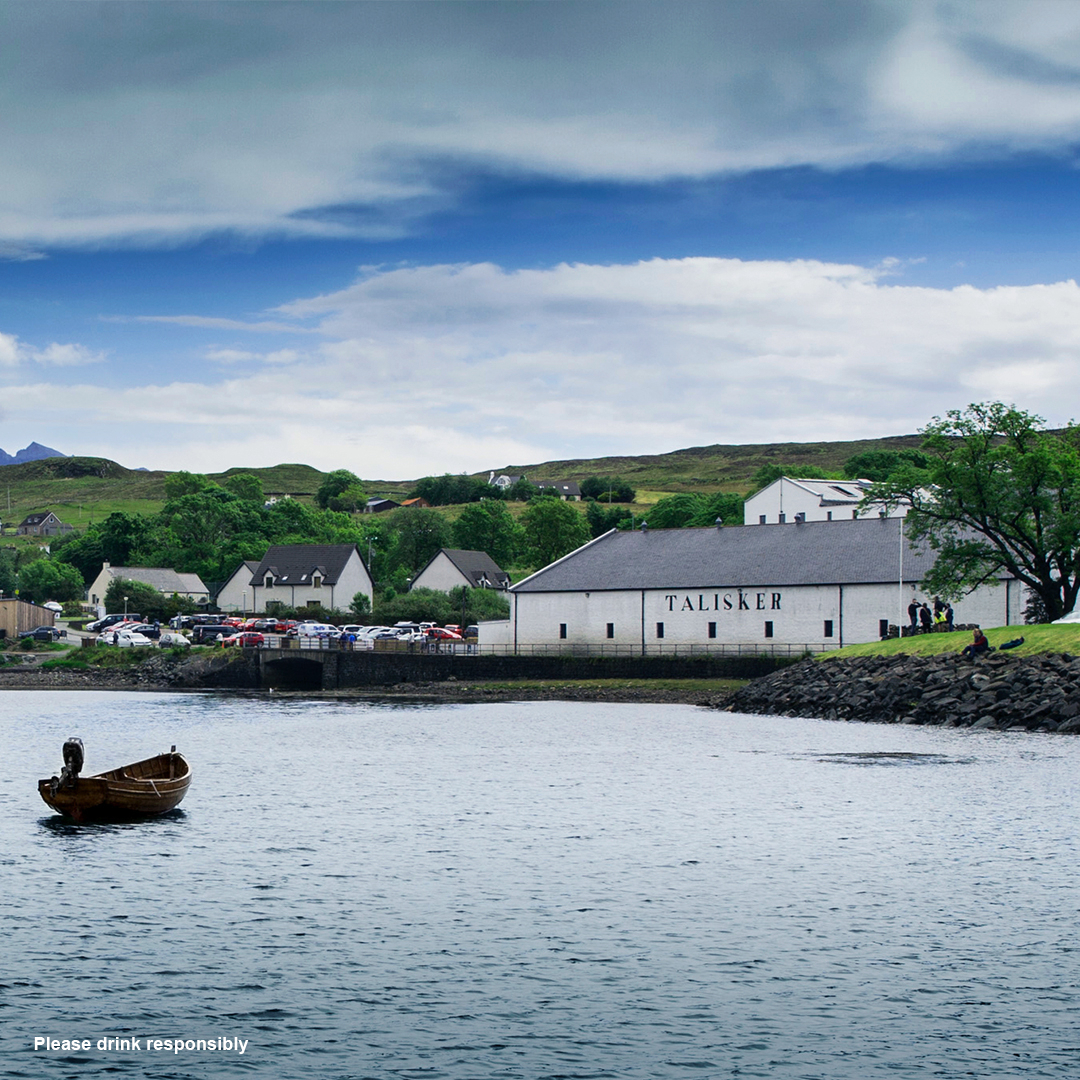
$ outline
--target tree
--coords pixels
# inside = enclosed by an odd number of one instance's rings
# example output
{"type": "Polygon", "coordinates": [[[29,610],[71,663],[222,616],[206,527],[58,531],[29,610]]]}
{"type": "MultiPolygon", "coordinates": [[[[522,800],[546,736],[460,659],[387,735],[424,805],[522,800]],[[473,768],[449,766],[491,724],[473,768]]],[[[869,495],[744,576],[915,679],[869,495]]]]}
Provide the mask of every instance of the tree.
{"type": "Polygon", "coordinates": [[[16,561],[10,551],[0,550],[0,595],[12,596],[17,586],[16,569],[16,561]]]}
{"type": "Polygon", "coordinates": [[[42,603],[52,600],[63,602],[82,599],[84,592],[84,585],[82,576],[74,566],[44,558],[40,558],[28,564],[19,571],[18,582],[20,598],[38,603],[42,603]]]}
{"type": "Polygon", "coordinates": [[[366,503],[366,496],[359,478],[349,470],[339,469],[326,474],[315,495],[316,504],[323,509],[351,512],[366,503]]]}
{"type": "Polygon", "coordinates": [[[537,497],[530,502],[521,519],[525,529],[525,541],[532,565],[539,567],[551,563],[586,543],[590,540],[590,531],[585,518],[574,506],[555,497],[537,497]]]}
{"type": "Polygon", "coordinates": [[[180,470],[172,474],[165,480],[164,485],[167,500],[171,500],[202,491],[215,485],[204,474],[194,474],[184,470],[180,470]]]}
{"type": "Polygon", "coordinates": [[[444,474],[438,477],[425,477],[418,481],[410,494],[410,498],[423,498],[432,506],[458,504],[476,502],[482,499],[502,499],[502,490],[480,478],[463,475],[444,474]]]}
{"type": "Polygon", "coordinates": [[[139,613],[144,619],[155,619],[160,620],[165,617],[167,597],[152,586],[145,583],[123,578],[114,578],[108,586],[103,600],[107,612],[114,613],[126,611],[139,613]]]}
{"type": "Polygon", "coordinates": [[[921,432],[928,466],[921,470],[910,462],[869,490],[864,503],[909,504],[906,535],[938,552],[935,565],[923,584],[926,589],[952,600],[1005,573],[1016,576],[1040,599],[1051,622],[1073,610],[1080,590],[1080,428],[1071,425],[1059,434],[1048,431],[1042,418],[1002,403],[983,403],[933,419],[921,432]]]}
{"type": "Polygon", "coordinates": [[[632,511],[624,506],[606,507],[597,501],[591,500],[587,503],[586,514],[586,520],[594,538],[599,537],[613,528],[627,527],[632,523],[633,517],[632,511]]]}
{"type": "Polygon", "coordinates": [[[649,527],[665,529],[686,527],[699,515],[704,511],[706,503],[701,495],[694,493],[685,493],[670,496],[659,500],[648,514],[647,519],[649,527]]]}
{"type": "Polygon", "coordinates": [[[431,559],[441,548],[449,546],[451,541],[451,530],[446,518],[436,511],[420,508],[404,508],[394,512],[390,525],[395,535],[395,540],[389,553],[390,571],[403,568],[410,573],[419,569],[431,559]]]}
{"type": "Polygon", "coordinates": [[[265,496],[261,479],[253,474],[249,473],[238,473],[226,478],[222,483],[222,487],[243,501],[261,504],[265,503],[265,496]]]}
{"type": "Polygon", "coordinates": [[[926,455],[917,450],[906,449],[899,451],[878,450],[864,452],[848,459],[843,465],[843,475],[849,479],[867,479],[877,482],[885,481],[890,475],[906,463],[922,469],[928,468],[929,460],[926,455]]]}
{"type": "Polygon", "coordinates": [[[352,614],[359,618],[363,617],[371,613],[371,599],[366,592],[358,592],[354,594],[350,603],[350,610],[352,614]]]}
{"type": "Polygon", "coordinates": [[[459,548],[486,552],[495,562],[504,567],[512,563],[520,546],[522,532],[503,501],[486,499],[478,503],[471,504],[465,508],[453,526],[453,542],[459,548]]]}
{"type": "Polygon", "coordinates": [[[603,478],[598,476],[592,476],[581,482],[580,489],[583,497],[596,499],[601,502],[633,502],[636,495],[635,490],[618,477],[603,478]]]}

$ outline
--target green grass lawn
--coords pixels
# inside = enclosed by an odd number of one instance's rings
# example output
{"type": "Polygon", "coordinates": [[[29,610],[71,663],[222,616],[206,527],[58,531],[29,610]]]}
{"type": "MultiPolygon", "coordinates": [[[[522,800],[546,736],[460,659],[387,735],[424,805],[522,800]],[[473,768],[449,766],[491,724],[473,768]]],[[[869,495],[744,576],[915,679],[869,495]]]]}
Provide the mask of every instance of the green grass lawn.
{"type": "MultiPolygon", "coordinates": [[[[1049,653],[1068,653],[1080,656],[1080,623],[1060,625],[1020,625],[983,629],[990,644],[994,649],[1009,640],[1024,637],[1024,644],[1006,654],[1016,656],[1049,653]]],[[[972,641],[972,633],[968,631],[957,631],[952,633],[935,633],[900,639],[855,645],[819,655],[817,659],[824,661],[862,656],[924,655],[929,656],[944,653],[958,653],[972,641]]]]}

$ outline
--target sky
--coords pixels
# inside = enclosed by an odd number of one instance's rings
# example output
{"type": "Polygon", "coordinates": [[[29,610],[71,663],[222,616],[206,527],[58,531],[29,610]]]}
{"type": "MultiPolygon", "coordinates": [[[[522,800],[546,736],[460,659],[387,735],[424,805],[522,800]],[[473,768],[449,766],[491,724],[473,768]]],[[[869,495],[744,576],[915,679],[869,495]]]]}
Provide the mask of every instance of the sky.
{"type": "Polygon", "coordinates": [[[65,453],[106,456],[130,467],[208,471],[296,462],[387,480],[594,456],[661,453],[696,445],[869,438],[913,432],[948,410],[1000,399],[1062,425],[1074,417],[1080,382],[1080,4],[1046,0],[712,0],[708,2],[493,2],[112,3],[0,0],[0,446],[11,454],[35,440],[65,453]]]}

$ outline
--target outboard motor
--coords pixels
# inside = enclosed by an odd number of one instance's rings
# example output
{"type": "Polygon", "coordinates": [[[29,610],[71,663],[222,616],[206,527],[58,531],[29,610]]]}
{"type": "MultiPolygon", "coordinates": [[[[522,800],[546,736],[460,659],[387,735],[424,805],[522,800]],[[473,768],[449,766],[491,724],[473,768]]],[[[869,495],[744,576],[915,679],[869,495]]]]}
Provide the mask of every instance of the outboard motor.
{"type": "Polygon", "coordinates": [[[56,784],[56,789],[73,787],[83,766],[84,760],[84,747],[81,739],[72,736],[63,745],[64,766],[56,784]]]}

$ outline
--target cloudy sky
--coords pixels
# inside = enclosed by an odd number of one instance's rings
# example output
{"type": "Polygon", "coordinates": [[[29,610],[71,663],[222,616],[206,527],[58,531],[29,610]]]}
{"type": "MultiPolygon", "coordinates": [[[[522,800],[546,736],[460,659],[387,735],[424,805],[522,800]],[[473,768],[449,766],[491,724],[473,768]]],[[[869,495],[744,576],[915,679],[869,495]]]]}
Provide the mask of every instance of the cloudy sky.
{"type": "Polygon", "coordinates": [[[867,437],[912,432],[934,415],[976,400],[1005,399],[1061,424],[1076,415],[1080,388],[1080,3],[978,0],[736,0],[640,2],[25,3],[0,0],[0,446],[11,454],[34,439],[68,453],[101,454],[131,466],[209,470],[297,461],[389,479],[607,454],[657,453],[700,444],[867,437]]]}

